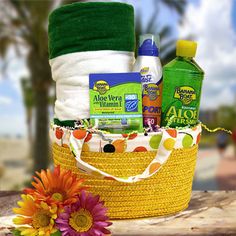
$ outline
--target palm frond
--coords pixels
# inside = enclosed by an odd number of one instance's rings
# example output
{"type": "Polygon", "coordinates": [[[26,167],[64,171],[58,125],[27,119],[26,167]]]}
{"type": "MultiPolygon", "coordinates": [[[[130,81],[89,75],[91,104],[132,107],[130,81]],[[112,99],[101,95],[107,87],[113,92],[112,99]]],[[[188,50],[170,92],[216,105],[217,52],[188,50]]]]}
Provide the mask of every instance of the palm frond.
{"type": "Polygon", "coordinates": [[[161,2],[169,8],[174,10],[175,11],[180,15],[183,15],[184,14],[187,2],[186,0],[161,0],[161,2]]]}
{"type": "Polygon", "coordinates": [[[167,53],[163,56],[163,54],[162,52],[160,57],[161,57],[162,64],[164,65],[171,61],[172,60],[176,57],[176,51],[175,47],[173,47],[169,49],[167,53]]]}
{"type": "Polygon", "coordinates": [[[174,39],[169,39],[171,40],[162,41],[161,47],[161,51],[163,56],[169,52],[167,51],[169,51],[173,48],[175,48],[176,40],[174,39]]]}
{"type": "Polygon", "coordinates": [[[7,36],[3,36],[1,37],[0,38],[0,57],[5,58],[7,52],[9,47],[12,43],[12,39],[7,36]]]}
{"type": "Polygon", "coordinates": [[[164,39],[168,38],[170,36],[171,32],[171,28],[168,26],[164,26],[164,28],[163,26],[159,32],[160,37],[164,39]]]}

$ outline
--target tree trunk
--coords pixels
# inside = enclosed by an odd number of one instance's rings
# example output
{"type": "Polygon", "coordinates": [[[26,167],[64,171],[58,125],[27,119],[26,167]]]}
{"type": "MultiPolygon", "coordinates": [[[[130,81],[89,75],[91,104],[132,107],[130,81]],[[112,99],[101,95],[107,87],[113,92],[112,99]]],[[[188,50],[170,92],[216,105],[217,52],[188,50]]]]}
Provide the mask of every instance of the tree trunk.
{"type": "Polygon", "coordinates": [[[29,54],[28,63],[31,74],[32,83],[33,87],[34,98],[35,112],[35,130],[34,135],[35,133],[33,152],[33,161],[34,159],[33,171],[38,171],[42,169],[46,169],[48,167],[49,159],[49,114],[48,110],[49,100],[49,92],[51,80],[51,74],[50,67],[48,63],[48,55],[41,56],[43,55],[38,54],[36,50],[32,50],[29,54]]]}
{"type": "Polygon", "coordinates": [[[34,162],[34,168],[33,166],[34,171],[44,169],[48,167],[49,157],[49,143],[48,134],[49,122],[48,115],[49,117],[48,110],[48,89],[45,85],[45,88],[37,91],[36,89],[35,94],[35,105],[36,109],[35,128],[34,150],[33,154],[34,162]]]}
{"type": "Polygon", "coordinates": [[[33,153],[33,148],[34,140],[32,126],[32,109],[34,108],[30,107],[26,107],[27,119],[26,118],[27,128],[27,132],[28,142],[30,146],[29,149],[29,156],[32,157],[33,153]]]}

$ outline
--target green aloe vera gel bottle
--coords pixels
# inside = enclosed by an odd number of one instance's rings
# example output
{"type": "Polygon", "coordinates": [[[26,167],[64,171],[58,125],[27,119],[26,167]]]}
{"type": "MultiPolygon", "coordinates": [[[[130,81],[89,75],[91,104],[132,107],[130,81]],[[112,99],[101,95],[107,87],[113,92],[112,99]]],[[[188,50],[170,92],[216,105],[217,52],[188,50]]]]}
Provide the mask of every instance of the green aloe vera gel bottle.
{"type": "Polygon", "coordinates": [[[204,72],[193,59],[195,56],[197,47],[197,43],[192,41],[182,40],[178,40],[176,47],[176,58],[163,67],[163,86],[162,109],[162,114],[161,125],[164,126],[176,127],[193,126],[198,122],[199,110],[201,93],[202,83],[204,75],[204,72]]]}

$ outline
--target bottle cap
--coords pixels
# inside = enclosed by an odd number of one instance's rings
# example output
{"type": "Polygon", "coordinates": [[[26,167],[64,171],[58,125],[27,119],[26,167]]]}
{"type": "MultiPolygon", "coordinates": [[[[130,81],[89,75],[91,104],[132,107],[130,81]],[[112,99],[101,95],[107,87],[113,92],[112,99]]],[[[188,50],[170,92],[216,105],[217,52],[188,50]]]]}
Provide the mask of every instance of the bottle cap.
{"type": "Polygon", "coordinates": [[[197,43],[193,41],[185,40],[178,40],[176,44],[176,54],[177,56],[188,57],[195,57],[197,48],[197,43]]]}
{"type": "Polygon", "coordinates": [[[159,51],[158,49],[160,44],[160,40],[159,35],[145,34],[144,35],[140,35],[139,42],[139,44],[138,55],[143,56],[157,56],[159,55],[159,51]]]}

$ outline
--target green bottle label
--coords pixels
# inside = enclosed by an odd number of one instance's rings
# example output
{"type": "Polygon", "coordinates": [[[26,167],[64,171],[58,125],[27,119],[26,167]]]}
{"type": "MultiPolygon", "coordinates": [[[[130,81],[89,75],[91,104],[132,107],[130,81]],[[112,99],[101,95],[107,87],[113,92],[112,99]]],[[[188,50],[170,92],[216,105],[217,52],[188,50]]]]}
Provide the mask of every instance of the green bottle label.
{"type": "Polygon", "coordinates": [[[162,109],[162,126],[166,126],[171,119],[170,127],[183,127],[189,125],[195,125],[198,120],[200,100],[201,94],[201,90],[203,75],[201,74],[192,73],[176,71],[166,70],[164,73],[164,83],[162,109]]]}

